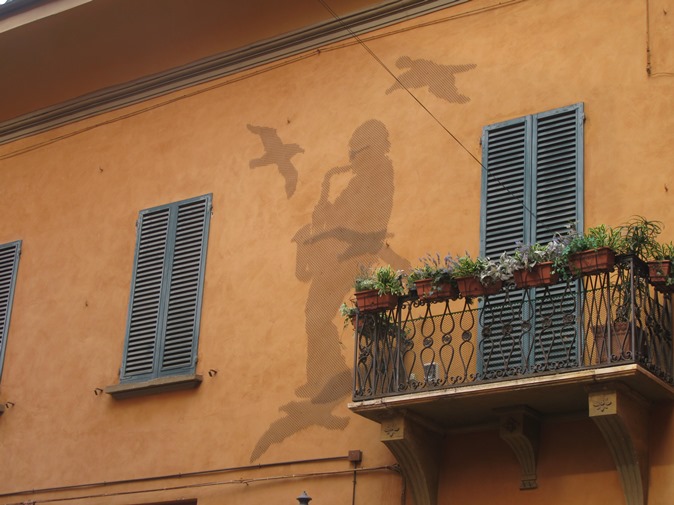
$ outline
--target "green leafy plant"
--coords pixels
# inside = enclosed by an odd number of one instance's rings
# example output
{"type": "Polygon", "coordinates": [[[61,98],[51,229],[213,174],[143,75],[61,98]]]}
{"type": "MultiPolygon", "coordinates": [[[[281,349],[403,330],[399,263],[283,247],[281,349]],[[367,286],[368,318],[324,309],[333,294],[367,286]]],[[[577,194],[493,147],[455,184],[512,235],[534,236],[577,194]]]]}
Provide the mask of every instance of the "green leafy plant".
{"type": "Polygon", "coordinates": [[[535,243],[533,244],[524,244],[518,241],[517,247],[513,256],[517,269],[527,270],[531,271],[537,264],[545,262],[554,262],[563,255],[564,245],[560,242],[554,240],[546,244],[535,243]]]}
{"type": "Polygon", "coordinates": [[[604,224],[589,228],[584,234],[575,234],[568,242],[565,252],[567,256],[579,252],[596,249],[603,247],[608,247],[617,252],[623,252],[625,249],[625,241],[620,228],[612,228],[604,224]]]}
{"type": "Polygon", "coordinates": [[[659,246],[657,239],[662,230],[663,223],[659,221],[650,221],[641,216],[634,216],[629,222],[619,228],[622,240],[621,245],[623,249],[617,252],[635,255],[645,260],[649,258],[654,257],[659,246]]]}
{"type": "Polygon", "coordinates": [[[339,309],[341,315],[344,319],[344,326],[346,327],[349,323],[353,323],[354,319],[358,313],[358,309],[354,306],[347,305],[346,303],[342,303],[339,309]]]}
{"type": "Polygon", "coordinates": [[[436,286],[443,283],[453,283],[453,277],[454,265],[452,256],[449,254],[442,258],[437,252],[434,256],[430,253],[419,259],[421,265],[413,269],[408,276],[408,286],[412,287],[416,281],[426,279],[432,279],[432,284],[436,286]]]}
{"type": "Polygon", "coordinates": [[[473,259],[468,252],[463,256],[459,257],[454,260],[454,277],[479,277],[485,267],[485,260],[478,258],[473,259]]]}
{"type": "Polygon", "coordinates": [[[508,281],[512,279],[514,270],[516,269],[516,262],[513,257],[504,252],[497,261],[487,258],[478,257],[474,259],[467,253],[453,261],[454,266],[454,270],[453,274],[455,278],[462,277],[477,277],[484,286],[488,286],[499,281],[508,281]]]}
{"type": "Polygon", "coordinates": [[[674,243],[671,242],[667,244],[656,243],[652,250],[651,255],[654,260],[659,261],[664,261],[668,260],[670,261],[674,260],[674,243]]]}
{"type": "Polygon", "coordinates": [[[389,265],[373,268],[369,267],[362,267],[358,275],[355,279],[354,286],[356,291],[377,290],[379,295],[389,294],[400,295],[404,294],[403,279],[405,275],[402,270],[395,270],[389,265]]]}
{"type": "Polygon", "coordinates": [[[659,276],[666,276],[665,286],[670,286],[674,285],[674,274],[669,274],[667,277],[667,271],[670,271],[671,266],[668,268],[667,262],[674,262],[674,243],[670,242],[671,243],[656,243],[651,252],[652,261],[649,261],[649,269],[652,275],[656,274],[659,276]]]}

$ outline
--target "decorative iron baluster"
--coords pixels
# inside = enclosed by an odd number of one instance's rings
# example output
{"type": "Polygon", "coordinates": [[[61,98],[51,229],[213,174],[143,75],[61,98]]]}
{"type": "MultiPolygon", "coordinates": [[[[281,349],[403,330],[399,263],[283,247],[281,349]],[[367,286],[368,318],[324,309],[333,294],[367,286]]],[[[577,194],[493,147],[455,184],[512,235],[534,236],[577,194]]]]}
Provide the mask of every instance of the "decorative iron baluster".
{"type": "Polygon", "coordinates": [[[613,272],[594,274],[562,284],[522,290],[510,286],[497,297],[485,297],[480,307],[472,308],[469,300],[424,300],[414,296],[403,298],[397,308],[389,311],[359,314],[355,322],[356,332],[354,399],[363,399],[466,384],[574,369],[589,368],[634,361],[666,381],[673,383],[674,371],[672,332],[671,294],[658,291],[648,284],[645,266],[638,258],[620,257],[613,272]]]}

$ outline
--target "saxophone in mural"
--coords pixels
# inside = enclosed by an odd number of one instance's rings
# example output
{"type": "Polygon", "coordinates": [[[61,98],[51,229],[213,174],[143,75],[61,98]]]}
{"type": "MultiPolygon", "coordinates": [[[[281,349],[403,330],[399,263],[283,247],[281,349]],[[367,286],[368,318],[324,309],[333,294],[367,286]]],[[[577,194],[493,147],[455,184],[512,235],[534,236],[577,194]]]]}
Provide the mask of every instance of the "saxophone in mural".
{"type": "Polygon", "coordinates": [[[305,309],[305,329],[307,338],[306,383],[297,388],[296,394],[301,400],[289,402],[279,408],[285,414],[272,424],[258,442],[251,456],[251,461],[258,459],[270,446],[309,426],[317,425],[334,430],[345,429],[349,418],[335,416],[332,412],[351,393],[352,375],[344,355],[338,327],[334,323],[339,307],[351,290],[353,278],[360,266],[377,263],[390,263],[396,268],[409,268],[409,262],[394,252],[386,243],[389,236],[388,225],[393,206],[394,184],[393,164],[387,155],[390,149],[388,130],[380,120],[368,120],[355,130],[349,143],[349,164],[328,169],[324,177],[320,194],[313,211],[311,222],[301,228],[292,239],[297,245],[296,276],[300,281],[310,283],[305,309]],[[330,202],[332,180],[337,176],[349,178],[345,188],[330,202]]]}

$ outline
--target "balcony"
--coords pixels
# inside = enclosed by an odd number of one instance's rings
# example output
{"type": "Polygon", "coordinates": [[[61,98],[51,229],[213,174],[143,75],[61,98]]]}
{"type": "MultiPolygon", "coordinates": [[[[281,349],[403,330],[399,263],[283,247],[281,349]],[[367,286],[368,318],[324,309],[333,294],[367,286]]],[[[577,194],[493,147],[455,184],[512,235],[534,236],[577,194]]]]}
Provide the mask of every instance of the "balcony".
{"type": "MultiPolygon", "coordinates": [[[[639,454],[646,447],[637,447],[647,426],[647,404],[674,399],[671,294],[656,290],[649,282],[647,265],[633,256],[618,257],[614,270],[541,288],[517,289],[511,286],[497,294],[478,300],[465,299],[429,301],[418,298],[414,293],[401,299],[393,310],[360,314],[354,323],[356,339],[352,411],[383,424],[381,436],[417,485],[415,493],[417,504],[433,502],[434,484],[421,474],[433,471],[433,437],[452,430],[500,429],[501,437],[513,447],[522,466],[522,489],[536,487],[535,464],[539,424],[552,416],[590,416],[598,425],[611,449],[639,454]]],[[[624,461],[615,461],[624,483],[628,503],[641,503],[647,472],[641,459],[631,461],[632,469],[628,471],[624,461]]]]}

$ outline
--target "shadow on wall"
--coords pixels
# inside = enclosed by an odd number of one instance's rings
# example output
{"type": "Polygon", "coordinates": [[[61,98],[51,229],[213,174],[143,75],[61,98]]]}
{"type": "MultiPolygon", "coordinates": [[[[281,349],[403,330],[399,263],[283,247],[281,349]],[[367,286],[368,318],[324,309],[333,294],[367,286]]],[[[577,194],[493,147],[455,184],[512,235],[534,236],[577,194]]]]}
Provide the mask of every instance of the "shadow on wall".
{"type": "Polygon", "coordinates": [[[355,130],[349,143],[349,165],[333,167],[325,173],[320,196],[312,214],[312,221],[301,228],[292,239],[297,244],[296,277],[301,281],[310,283],[305,309],[305,326],[307,341],[306,383],[296,389],[296,394],[300,399],[281,406],[282,416],[271,424],[259,440],[251,455],[251,462],[260,458],[272,444],[281,442],[298,431],[316,424],[332,430],[343,430],[349,422],[349,418],[333,416],[332,411],[351,393],[352,375],[343,355],[337,326],[333,322],[341,304],[352,287],[353,278],[359,267],[380,262],[390,264],[397,268],[410,268],[409,262],[393,251],[386,242],[387,237],[393,236],[388,232],[388,223],[391,215],[394,189],[394,169],[388,154],[390,147],[387,128],[379,120],[368,120],[355,130]],[[334,200],[330,201],[331,179],[339,173],[350,178],[346,187],[334,200]]]}
{"type": "Polygon", "coordinates": [[[430,93],[441,99],[445,100],[451,103],[457,103],[461,104],[469,102],[470,98],[459,93],[456,83],[455,74],[476,68],[476,64],[452,65],[441,65],[428,60],[420,59],[414,60],[408,56],[402,56],[396,61],[396,66],[401,69],[409,69],[398,76],[398,81],[386,90],[386,95],[400,89],[421,88],[427,87],[430,93]]]}
{"type": "Polygon", "coordinates": [[[293,195],[297,187],[298,171],[292,163],[291,159],[294,155],[305,152],[298,144],[283,144],[275,129],[268,127],[261,127],[248,124],[247,128],[253,133],[260,136],[265,151],[264,155],[259,158],[250,161],[249,166],[251,169],[264,166],[276,165],[279,172],[285,180],[285,189],[288,200],[293,195]]]}
{"type": "MultiPolygon", "coordinates": [[[[310,426],[319,426],[332,430],[344,430],[350,418],[334,416],[332,412],[351,393],[352,375],[343,355],[338,328],[334,323],[339,307],[352,287],[353,276],[361,266],[379,263],[390,264],[397,269],[409,269],[411,264],[388,246],[386,239],[392,236],[388,230],[394,194],[394,169],[388,154],[390,147],[388,130],[380,120],[368,120],[355,130],[349,142],[349,164],[329,169],[325,174],[320,195],[312,214],[312,220],[298,231],[292,239],[297,244],[296,275],[299,281],[311,283],[305,306],[305,328],[307,339],[306,383],[296,389],[297,400],[281,405],[281,417],[272,423],[258,441],[250,457],[251,463],[260,458],[271,446],[310,426]],[[335,176],[349,178],[345,189],[331,201],[331,184],[335,176]]],[[[403,88],[428,88],[430,93],[447,102],[461,104],[469,102],[470,98],[459,93],[455,83],[455,74],[476,68],[476,64],[442,65],[426,60],[401,56],[396,63],[399,69],[408,69],[399,75],[397,82],[386,90],[386,95],[403,88]]],[[[297,144],[284,144],[274,128],[248,125],[248,129],[261,138],[265,151],[264,156],[250,161],[250,168],[275,165],[285,180],[286,195],[290,199],[297,187],[298,173],[290,158],[305,151],[297,144]]]]}

